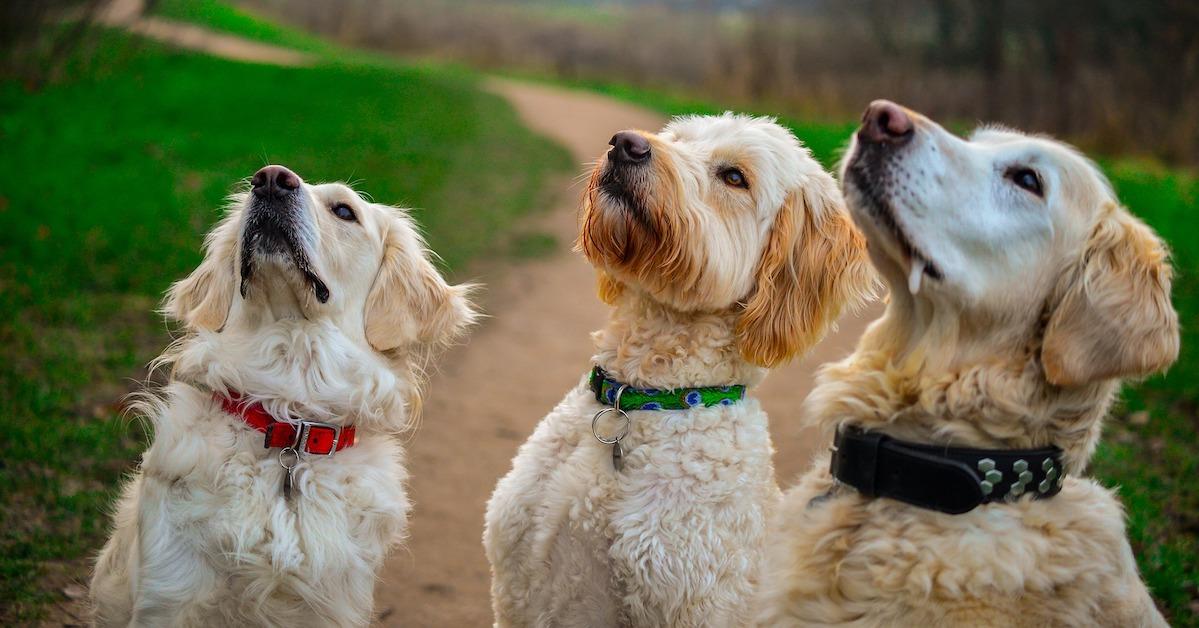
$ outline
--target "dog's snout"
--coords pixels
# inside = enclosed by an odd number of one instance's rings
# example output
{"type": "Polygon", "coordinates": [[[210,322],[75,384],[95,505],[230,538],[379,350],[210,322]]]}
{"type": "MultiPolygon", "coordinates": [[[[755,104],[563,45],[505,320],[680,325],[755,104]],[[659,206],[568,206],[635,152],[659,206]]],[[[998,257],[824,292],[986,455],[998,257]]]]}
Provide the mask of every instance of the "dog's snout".
{"type": "Polygon", "coordinates": [[[257,171],[251,180],[252,192],[255,196],[262,198],[272,197],[281,198],[296,191],[300,187],[301,179],[296,174],[284,166],[274,165],[269,165],[257,171]]]}
{"type": "Polygon", "coordinates": [[[639,133],[631,131],[623,131],[614,135],[608,144],[613,147],[609,152],[609,157],[612,161],[624,163],[640,163],[646,161],[650,157],[651,149],[649,141],[639,133]]]}
{"type": "Polygon", "coordinates": [[[863,115],[861,128],[858,132],[859,141],[881,144],[899,144],[905,142],[914,134],[914,124],[911,118],[901,106],[886,100],[876,100],[867,107],[863,115]]]}

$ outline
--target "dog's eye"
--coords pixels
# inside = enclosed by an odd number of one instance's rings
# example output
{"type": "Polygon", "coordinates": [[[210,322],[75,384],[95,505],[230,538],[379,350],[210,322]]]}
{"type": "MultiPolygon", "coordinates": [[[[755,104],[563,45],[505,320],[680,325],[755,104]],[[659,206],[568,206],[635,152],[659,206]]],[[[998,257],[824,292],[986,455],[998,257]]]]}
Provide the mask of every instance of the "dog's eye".
{"type": "Polygon", "coordinates": [[[1007,177],[1011,180],[1018,186],[1034,194],[1039,197],[1043,196],[1043,192],[1041,180],[1037,173],[1032,169],[1021,167],[1016,167],[1008,170],[1007,177]]]}
{"type": "Polygon", "coordinates": [[[739,170],[735,168],[728,168],[720,171],[719,176],[725,184],[734,187],[748,189],[748,182],[743,173],[739,170]]]}
{"type": "Polygon", "coordinates": [[[340,203],[332,206],[332,212],[339,218],[346,221],[356,221],[356,216],[352,208],[348,205],[344,203],[340,203]]]}

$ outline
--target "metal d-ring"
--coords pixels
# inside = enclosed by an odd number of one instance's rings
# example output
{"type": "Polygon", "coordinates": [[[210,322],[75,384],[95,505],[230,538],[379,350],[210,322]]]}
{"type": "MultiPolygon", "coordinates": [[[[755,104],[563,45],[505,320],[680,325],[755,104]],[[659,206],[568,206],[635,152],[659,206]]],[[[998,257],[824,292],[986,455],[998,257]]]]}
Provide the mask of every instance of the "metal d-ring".
{"type": "Polygon", "coordinates": [[[300,451],[292,446],[281,448],[278,454],[278,460],[281,467],[288,471],[294,469],[298,464],[300,460],[300,451]],[[290,463],[284,461],[285,457],[286,456],[291,458],[290,463]]]}
{"type": "Polygon", "coordinates": [[[591,424],[593,435],[599,442],[608,445],[615,445],[628,435],[631,427],[631,420],[627,413],[620,406],[621,397],[627,386],[623,384],[616,391],[612,407],[604,408],[595,414],[591,424]],[[599,434],[598,427],[598,423],[601,417],[610,412],[618,413],[624,422],[622,427],[614,437],[604,437],[599,434]]]}

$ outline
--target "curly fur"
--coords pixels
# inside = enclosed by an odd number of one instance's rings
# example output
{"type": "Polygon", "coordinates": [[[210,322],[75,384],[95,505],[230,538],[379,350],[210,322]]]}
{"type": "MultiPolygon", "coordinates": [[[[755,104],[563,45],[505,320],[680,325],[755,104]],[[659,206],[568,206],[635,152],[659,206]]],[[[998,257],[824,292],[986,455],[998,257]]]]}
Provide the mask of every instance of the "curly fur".
{"type": "MultiPolygon", "coordinates": [[[[598,164],[584,203],[579,247],[600,271],[600,296],[614,308],[606,326],[594,334],[595,362],[619,380],[635,386],[666,388],[759,383],[767,366],[805,350],[821,336],[842,308],[858,300],[872,288],[861,237],[847,218],[834,183],[792,136],[769,120],[727,115],[676,120],[659,135],[647,135],[653,152],[652,164],[625,177],[626,189],[605,188],[607,162],[598,164]],[[716,176],[721,164],[737,164],[750,182],[748,190],[726,186],[716,176]],[[810,251],[833,252],[816,266],[810,251]]],[[[484,544],[492,569],[493,606],[497,626],[733,626],[748,622],[762,557],[765,526],[779,498],[766,416],[753,397],[732,406],[680,411],[630,412],[632,430],[622,444],[626,452],[624,471],[614,472],[610,448],[593,439],[589,422],[601,408],[583,380],[543,420],[517,454],[511,471],[498,483],[487,509],[484,544]]]]}
{"type": "Polygon", "coordinates": [[[170,369],[170,381],[160,393],[142,395],[138,408],[152,422],[154,439],[117,503],[112,536],[97,559],[91,590],[97,625],[245,626],[365,626],[371,617],[375,575],[389,549],[404,538],[410,504],[404,487],[407,475],[396,434],[409,427],[418,400],[419,366],[431,346],[449,340],[474,318],[463,288],[447,286],[430,263],[410,219],[401,211],[367,203],[343,185],[302,186],[303,214],[318,236],[308,257],[332,291],[328,303],[319,303],[295,268],[279,260],[262,260],[243,298],[237,285],[238,246],[251,200],[241,195],[206,241],[206,258],[194,273],[173,287],[164,306],[168,315],[184,323],[187,333],[156,362],[170,369]],[[357,444],[330,457],[304,456],[295,470],[296,495],[290,503],[280,496],[283,473],[275,450],[263,449],[263,435],[223,411],[213,395],[238,391],[283,421],[295,417],[357,427],[357,444]],[[353,224],[331,216],[330,206],[349,203],[358,215],[353,224]],[[376,303],[387,303],[387,313],[375,312],[376,303]],[[427,311],[442,311],[440,319],[425,316],[427,311]]]}
{"type": "Polygon", "coordinates": [[[1170,270],[1161,240],[1116,203],[1109,186],[1092,164],[1061,144],[1008,131],[985,130],[968,142],[953,137],[927,119],[909,111],[916,128],[913,141],[874,165],[854,146],[847,157],[844,183],[852,214],[868,235],[873,261],[889,282],[892,296],[884,316],[869,328],[851,357],[822,369],[807,412],[828,434],[848,422],[910,441],[989,448],[1061,447],[1069,476],[1055,498],[984,505],[962,515],[948,515],[885,499],[868,499],[831,479],[825,454],[785,497],[773,526],[758,621],[762,626],[1165,626],[1140,578],[1125,533],[1122,510],[1113,493],[1081,476],[1100,436],[1102,424],[1123,377],[1145,376],[1170,364],[1177,352],[1177,319],[1169,303],[1170,270]],[[982,215],[995,250],[971,244],[971,256],[955,257],[956,245],[969,238],[969,224],[950,215],[959,210],[982,215]],[[992,179],[1006,171],[995,163],[1034,166],[1045,187],[1041,196],[992,179]],[[942,275],[912,284],[912,256],[893,244],[905,235],[942,275]],[[914,171],[938,178],[945,163],[959,174],[916,189],[905,187],[914,171]],[[894,223],[880,229],[875,216],[881,206],[894,213],[894,223]]]}

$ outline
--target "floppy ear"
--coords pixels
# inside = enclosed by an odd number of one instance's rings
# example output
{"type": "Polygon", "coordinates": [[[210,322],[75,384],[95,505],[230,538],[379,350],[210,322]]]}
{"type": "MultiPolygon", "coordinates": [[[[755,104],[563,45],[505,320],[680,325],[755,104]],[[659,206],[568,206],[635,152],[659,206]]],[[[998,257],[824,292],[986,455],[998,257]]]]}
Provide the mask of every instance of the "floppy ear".
{"type": "Polygon", "coordinates": [[[187,277],[173,284],[168,291],[162,311],[170,318],[182,322],[190,328],[218,331],[223,327],[230,309],[236,287],[235,258],[238,235],[237,213],[227,216],[206,235],[204,246],[205,255],[200,265],[187,277]]]}
{"type": "Polygon", "coordinates": [[[1065,276],[1064,284],[1059,287],[1060,300],[1051,314],[1045,333],[1041,356],[1047,381],[1058,386],[1075,386],[1106,379],[1146,376],[1164,369],[1176,360],[1179,349],[1179,333],[1177,315],[1170,301],[1172,272],[1166,247],[1153,231],[1132,215],[1112,204],[1090,236],[1082,256],[1065,276]]]}
{"type": "Polygon", "coordinates": [[[758,270],[756,290],[749,299],[736,327],[741,354],[747,361],[766,367],[773,367],[806,350],[819,341],[846,306],[857,307],[872,295],[876,280],[868,261],[865,239],[853,224],[846,210],[840,193],[831,177],[823,173],[814,181],[789,195],[776,218],[758,270]]]}
{"type": "Polygon", "coordinates": [[[449,286],[429,259],[424,243],[409,223],[407,217],[394,216],[385,236],[385,249],[382,264],[369,293],[365,310],[365,331],[368,342],[378,351],[387,351],[408,344],[417,343],[430,345],[450,342],[476,320],[477,314],[468,298],[472,287],[468,285],[449,286]]]}

